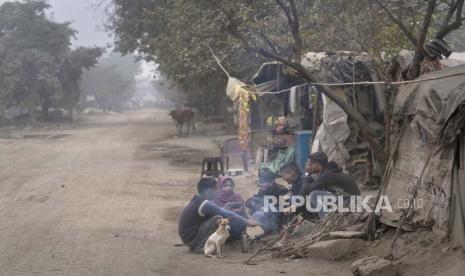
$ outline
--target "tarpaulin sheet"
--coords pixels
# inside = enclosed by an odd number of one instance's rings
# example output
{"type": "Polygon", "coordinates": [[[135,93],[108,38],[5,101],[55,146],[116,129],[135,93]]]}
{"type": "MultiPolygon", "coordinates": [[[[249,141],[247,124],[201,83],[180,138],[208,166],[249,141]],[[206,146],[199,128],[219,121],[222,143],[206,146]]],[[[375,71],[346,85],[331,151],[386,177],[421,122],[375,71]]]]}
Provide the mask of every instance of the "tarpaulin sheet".
{"type": "MultiPolygon", "coordinates": [[[[314,71],[321,81],[328,83],[344,83],[358,81],[379,81],[371,59],[367,56],[350,53],[341,53],[334,55],[325,55],[308,53],[303,63],[308,69],[314,71]]],[[[312,151],[324,151],[328,156],[330,160],[335,162],[344,167],[350,156],[344,144],[350,135],[350,131],[347,121],[347,116],[345,112],[333,102],[327,98],[323,97],[324,101],[323,114],[323,121],[316,134],[312,148],[312,151]]],[[[342,88],[332,88],[339,90],[340,96],[344,98],[357,110],[373,123],[375,118],[383,118],[386,104],[385,105],[384,89],[383,85],[363,85],[361,86],[346,86],[342,88]]]]}
{"type": "Polygon", "coordinates": [[[314,138],[314,141],[312,147],[312,152],[321,151],[325,152],[328,156],[329,160],[334,161],[342,166],[346,163],[350,156],[344,146],[344,143],[348,138],[350,134],[350,130],[347,121],[347,114],[334,102],[325,96],[323,96],[323,121],[318,130],[314,138]]]}
{"type": "MultiPolygon", "coordinates": [[[[440,79],[408,84],[401,88],[396,98],[393,115],[397,122],[396,129],[404,129],[394,136],[392,141],[399,139],[398,148],[393,149],[396,153],[383,192],[387,196],[394,209],[394,213],[382,212],[382,221],[396,224],[408,207],[408,202],[412,197],[413,192],[417,190],[418,194],[415,200],[415,208],[407,223],[413,226],[418,225],[430,227],[444,235],[449,234],[451,213],[452,181],[454,173],[454,165],[457,148],[456,140],[464,125],[465,111],[463,107],[465,103],[465,75],[458,75],[465,72],[465,66],[459,66],[424,75],[419,79],[457,75],[440,79]]],[[[464,198],[454,197],[459,201],[464,198]]],[[[460,189],[464,189],[462,181],[460,189]]]]}
{"type": "MultiPolygon", "coordinates": [[[[321,67],[319,73],[319,78],[329,83],[342,83],[362,81],[379,81],[378,77],[371,58],[364,55],[332,55],[321,59],[321,67]]],[[[384,86],[379,84],[375,85],[345,86],[347,100],[357,110],[364,115],[371,116],[383,116],[385,108],[384,86]]]]}
{"type": "Polygon", "coordinates": [[[460,148],[461,152],[461,164],[460,168],[456,166],[453,171],[452,192],[451,211],[450,235],[453,246],[460,246],[465,247],[465,187],[464,183],[465,179],[465,169],[463,169],[464,156],[465,152],[465,146],[464,144],[465,140],[465,136],[462,136],[462,140],[460,148]]]}

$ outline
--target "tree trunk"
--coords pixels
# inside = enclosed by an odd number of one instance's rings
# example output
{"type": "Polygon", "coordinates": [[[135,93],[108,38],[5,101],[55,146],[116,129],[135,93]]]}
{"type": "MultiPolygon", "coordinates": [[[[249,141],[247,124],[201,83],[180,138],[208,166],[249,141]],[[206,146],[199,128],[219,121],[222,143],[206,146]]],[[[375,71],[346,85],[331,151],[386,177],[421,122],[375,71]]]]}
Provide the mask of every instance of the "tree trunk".
{"type": "Polygon", "coordinates": [[[75,122],[74,121],[74,107],[69,107],[68,110],[69,114],[68,117],[68,121],[71,123],[75,122]]]}
{"type": "Polygon", "coordinates": [[[47,99],[42,99],[41,104],[41,119],[44,121],[49,122],[50,120],[49,111],[50,105],[50,101],[46,98],[47,99]]]}
{"type": "Polygon", "coordinates": [[[408,77],[412,80],[417,78],[420,76],[421,64],[421,63],[423,59],[423,55],[417,50],[414,55],[412,62],[411,67],[408,73],[408,77]]]}
{"type": "MultiPolygon", "coordinates": [[[[376,159],[384,170],[387,163],[388,157],[384,150],[384,145],[380,141],[372,129],[370,129],[368,122],[361,113],[356,110],[347,102],[345,98],[338,96],[335,90],[331,89],[327,86],[320,86],[322,93],[337,104],[348,116],[357,126],[360,130],[360,137],[369,144],[373,152],[376,159]]],[[[295,70],[305,78],[308,83],[318,83],[318,81],[311,72],[304,67],[301,62],[295,62],[268,51],[263,48],[259,48],[250,46],[249,41],[236,30],[232,29],[232,34],[242,41],[245,47],[249,50],[261,55],[266,58],[271,58],[286,65],[295,70]]],[[[302,53],[302,49],[296,49],[296,52],[302,53]]],[[[298,42],[293,46],[299,46],[298,42]]],[[[227,13],[226,12],[227,17],[231,16],[227,13]]]]}
{"type": "Polygon", "coordinates": [[[415,52],[410,70],[409,71],[409,76],[411,80],[418,78],[420,75],[421,67],[421,63],[424,59],[423,48],[433,16],[433,14],[436,8],[436,0],[429,0],[428,7],[423,23],[418,39],[415,52]]]}

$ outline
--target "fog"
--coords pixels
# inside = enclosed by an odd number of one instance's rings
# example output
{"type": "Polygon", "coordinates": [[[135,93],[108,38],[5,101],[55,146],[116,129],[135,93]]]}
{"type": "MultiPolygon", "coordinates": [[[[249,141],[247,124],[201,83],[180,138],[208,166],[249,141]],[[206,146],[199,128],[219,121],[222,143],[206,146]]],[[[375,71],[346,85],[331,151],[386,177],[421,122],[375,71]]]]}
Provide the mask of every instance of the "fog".
{"type": "Polygon", "coordinates": [[[100,46],[102,47],[112,43],[113,38],[111,34],[106,32],[103,30],[104,16],[103,11],[95,7],[96,0],[49,0],[50,5],[52,6],[50,10],[52,16],[55,20],[60,22],[65,21],[71,21],[74,29],[78,31],[76,35],[76,39],[73,43],[74,45],[85,46],[100,46]]]}
{"type": "MultiPolygon", "coordinates": [[[[76,38],[73,42],[73,46],[98,46],[103,47],[113,43],[113,38],[111,33],[105,32],[103,27],[104,19],[104,14],[102,10],[95,7],[95,4],[99,1],[93,0],[47,0],[51,7],[48,14],[56,21],[59,22],[68,21],[72,22],[71,27],[77,31],[76,38]]],[[[8,0],[0,0],[1,5],[8,0]]]]}

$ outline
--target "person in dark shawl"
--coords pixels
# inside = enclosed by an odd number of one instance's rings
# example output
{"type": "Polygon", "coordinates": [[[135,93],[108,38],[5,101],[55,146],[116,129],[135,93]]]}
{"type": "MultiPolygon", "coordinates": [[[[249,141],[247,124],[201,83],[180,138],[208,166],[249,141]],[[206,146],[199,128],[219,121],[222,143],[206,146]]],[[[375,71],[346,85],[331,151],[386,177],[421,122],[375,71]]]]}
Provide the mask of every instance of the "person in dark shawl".
{"type": "MultiPolygon", "coordinates": [[[[218,189],[212,202],[217,205],[217,206],[233,212],[238,215],[244,218],[247,218],[247,214],[245,210],[244,204],[244,200],[240,194],[234,191],[235,184],[232,178],[227,176],[223,176],[218,179],[218,189]]],[[[230,238],[234,240],[240,238],[240,237],[246,229],[244,225],[233,220],[230,225],[232,229],[230,232],[230,238]]]]}

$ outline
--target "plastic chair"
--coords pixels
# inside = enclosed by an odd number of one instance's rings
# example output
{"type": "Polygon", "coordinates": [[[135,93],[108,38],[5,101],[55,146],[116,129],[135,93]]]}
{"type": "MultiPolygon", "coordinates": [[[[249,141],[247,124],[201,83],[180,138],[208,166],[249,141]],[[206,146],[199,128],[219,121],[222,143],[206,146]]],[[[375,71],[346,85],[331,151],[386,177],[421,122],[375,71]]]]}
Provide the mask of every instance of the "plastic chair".
{"type": "Polygon", "coordinates": [[[221,149],[221,155],[222,159],[226,165],[226,171],[229,171],[230,167],[230,158],[233,157],[238,157],[242,159],[243,165],[243,170],[248,173],[248,155],[246,150],[241,149],[240,144],[238,138],[231,138],[229,139],[224,141],[222,146],[221,149]]]}

